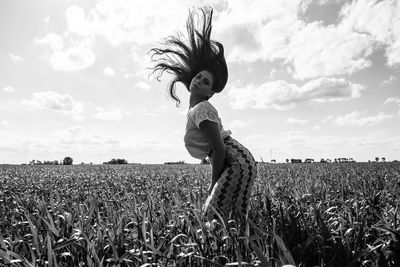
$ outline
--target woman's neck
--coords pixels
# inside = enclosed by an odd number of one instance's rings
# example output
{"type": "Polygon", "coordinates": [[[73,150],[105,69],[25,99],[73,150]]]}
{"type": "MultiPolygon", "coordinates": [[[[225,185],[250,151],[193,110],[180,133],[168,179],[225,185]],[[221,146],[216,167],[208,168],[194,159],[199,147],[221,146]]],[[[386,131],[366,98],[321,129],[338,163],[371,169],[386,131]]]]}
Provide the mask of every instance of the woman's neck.
{"type": "Polygon", "coordinates": [[[199,98],[192,95],[190,95],[189,104],[189,108],[191,108],[198,104],[199,103],[208,99],[204,98],[199,98]]]}

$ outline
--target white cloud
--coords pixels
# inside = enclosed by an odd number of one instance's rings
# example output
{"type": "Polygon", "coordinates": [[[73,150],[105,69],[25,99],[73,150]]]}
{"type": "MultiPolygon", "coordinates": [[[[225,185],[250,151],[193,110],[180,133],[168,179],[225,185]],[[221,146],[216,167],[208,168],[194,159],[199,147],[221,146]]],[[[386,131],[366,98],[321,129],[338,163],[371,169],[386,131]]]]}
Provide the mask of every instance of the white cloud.
{"type": "Polygon", "coordinates": [[[244,128],[248,126],[249,122],[247,122],[240,120],[233,120],[229,125],[229,126],[225,128],[230,129],[237,129],[244,128]]]}
{"type": "Polygon", "coordinates": [[[393,103],[400,104],[400,98],[398,97],[389,97],[391,98],[387,98],[384,102],[384,104],[393,103]]]}
{"type": "Polygon", "coordinates": [[[319,78],[321,79],[312,80],[302,86],[298,86],[295,84],[290,84],[282,80],[264,83],[257,87],[253,85],[231,87],[228,94],[231,100],[230,105],[236,109],[243,109],[247,107],[263,109],[270,108],[274,108],[279,110],[290,109],[294,108],[298,103],[310,101],[317,102],[324,102],[343,101],[361,97],[361,91],[365,89],[362,85],[353,83],[345,80],[346,79],[326,78],[319,78]]]}
{"type": "Polygon", "coordinates": [[[318,125],[315,125],[313,128],[313,130],[318,130],[322,128],[318,125]]]}
{"type": "MultiPolygon", "coordinates": [[[[319,22],[307,23],[300,19],[299,12],[303,12],[312,1],[308,0],[294,1],[290,0],[274,1],[255,0],[249,1],[208,1],[198,0],[189,4],[178,0],[165,1],[151,0],[146,1],[132,0],[100,0],[90,9],[84,9],[75,5],[69,7],[65,13],[67,28],[58,38],[46,36],[44,42],[53,47],[53,53],[50,57],[54,69],[68,71],[86,68],[92,65],[95,59],[91,48],[97,36],[104,37],[111,45],[129,44],[142,54],[157,41],[179,30],[183,31],[189,8],[206,5],[214,6],[213,37],[225,44],[228,61],[242,61],[253,62],[257,60],[271,61],[279,60],[293,68],[293,76],[298,79],[302,79],[348,75],[372,65],[368,57],[379,48],[384,47],[388,65],[392,66],[400,63],[400,9],[396,0],[359,0],[345,5],[341,12],[339,24],[325,26],[319,22]],[[54,48],[51,42],[62,43],[61,47],[54,48]],[[66,42],[71,43],[68,48],[62,48],[66,42]]],[[[320,0],[317,4],[326,5],[328,0],[320,0]]],[[[343,1],[335,0],[336,4],[343,1]]],[[[138,57],[132,54],[132,58],[138,57]]]]}
{"type": "Polygon", "coordinates": [[[121,109],[120,108],[113,110],[105,111],[105,110],[101,108],[97,108],[97,113],[95,116],[95,118],[103,120],[114,121],[119,121],[122,119],[123,113],[121,109]]]}
{"type": "Polygon", "coordinates": [[[67,9],[66,16],[68,27],[68,33],[74,33],[83,36],[90,36],[99,35],[104,37],[113,45],[117,45],[125,43],[133,43],[141,45],[146,44],[159,39],[167,33],[170,34],[176,31],[177,27],[184,25],[187,14],[187,8],[179,1],[170,1],[166,2],[154,0],[142,1],[110,0],[104,0],[96,3],[95,7],[86,12],[81,8],[77,6],[72,6],[67,9]]]}
{"type": "Polygon", "coordinates": [[[360,70],[371,66],[371,61],[366,58],[373,53],[373,49],[374,41],[372,37],[366,34],[350,31],[342,26],[329,25],[325,27],[321,22],[314,22],[307,25],[300,30],[294,33],[288,46],[289,51],[286,60],[293,64],[294,70],[293,76],[298,79],[305,79],[319,77],[346,75],[350,75],[360,70]]]}
{"type": "Polygon", "coordinates": [[[386,0],[382,1],[366,0],[361,0],[357,1],[354,1],[346,5],[342,10],[343,22],[343,26],[355,32],[362,32],[368,34],[377,42],[385,46],[385,54],[387,58],[387,65],[392,66],[400,63],[400,6],[397,0],[386,0]]]}
{"type": "Polygon", "coordinates": [[[17,62],[23,62],[24,60],[24,58],[22,56],[10,53],[9,52],[9,57],[10,57],[12,61],[17,62]]]}
{"type": "Polygon", "coordinates": [[[150,86],[146,83],[142,81],[140,81],[136,83],[135,82],[134,87],[135,87],[145,91],[148,91],[150,88],[150,86]]]}
{"type": "Polygon", "coordinates": [[[363,118],[361,113],[357,111],[353,111],[352,113],[342,116],[337,117],[334,122],[335,125],[342,126],[374,126],[386,120],[393,118],[393,115],[384,114],[383,112],[378,113],[378,115],[374,116],[364,117],[363,118]]]}
{"type": "Polygon", "coordinates": [[[301,124],[303,125],[307,123],[309,121],[305,120],[298,119],[291,117],[286,120],[286,121],[291,124],[301,124]]]}
{"type": "Polygon", "coordinates": [[[300,29],[303,23],[297,19],[299,3],[288,0],[280,1],[261,1],[232,1],[228,2],[229,6],[223,13],[222,11],[215,23],[215,32],[229,49],[227,53],[229,61],[242,61],[251,62],[259,59],[272,61],[272,60],[285,58],[287,53],[287,46],[289,37],[300,29]]]}
{"type": "MultiPolygon", "coordinates": [[[[370,55],[379,49],[384,48],[387,59],[387,64],[391,66],[400,63],[400,8],[396,0],[386,0],[382,1],[368,0],[353,1],[344,6],[339,17],[339,23],[325,26],[322,22],[316,21],[308,24],[299,18],[298,13],[306,10],[311,1],[307,0],[301,1],[278,1],[273,3],[269,1],[230,1],[227,9],[219,14],[214,27],[218,37],[227,47],[228,61],[240,61],[253,62],[259,60],[268,61],[281,60],[286,64],[293,67],[293,77],[303,80],[303,79],[349,75],[371,66],[370,55]]],[[[318,2],[322,5],[327,4],[326,0],[318,2]]]]}
{"type": "Polygon", "coordinates": [[[397,115],[399,115],[400,117],[400,98],[398,97],[389,97],[391,98],[387,98],[384,102],[384,104],[386,104],[393,103],[398,105],[399,109],[397,113],[397,115]]]}
{"type": "Polygon", "coordinates": [[[368,0],[360,0],[344,5],[341,12],[341,21],[336,25],[329,25],[325,27],[321,22],[314,22],[306,25],[300,30],[296,32],[292,32],[288,46],[290,52],[285,61],[292,63],[295,69],[294,77],[302,79],[325,76],[350,75],[360,70],[370,67],[372,63],[368,58],[373,52],[383,47],[386,49],[387,64],[390,66],[400,63],[400,9],[396,0],[386,0],[382,1],[368,0]]]}
{"type": "MultiPolygon", "coordinates": [[[[48,132],[42,133],[39,137],[24,133],[7,131],[0,131],[0,149],[6,157],[3,157],[7,163],[17,163],[28,162],[33,159],[44,160],[61,160],[66,156],[70,156],[74,159],[74,164],[78,164],[82,161],[100,163],[104,161],[109,160],[115,155],[119,156],[122,151],[126,148],[120,145],[120,141],[113,136],[111,137],[90,129],[86,129],[81,126],[74,126],[54,132],[48,132]]],[[[133,155],[131,150],[129,154],[133,155]]]]}
{"type": "Polygon", "coordinates": [[[91,66],[95,63],[95,56],[92,47],[94,43],[94,39],[89,37],[77,39],[67,35],[61,35],[54,33],[48,33],[46,36],[40,39],[38,38],[35,39],[35,44],[45,45],[49,45],[51,50],[51,54],[47,56],[54,70],[59,71],[63,71],[70,72],[85,69],[91,66]]]}
{"type": "Polygon", "coordinates": [[[278,137],[275,138],[276,144],[280,144],[284,143],[289,145],[292,147],[303,147],[308,145],[310,138],[306,132],[300,131],[291,131],[284,133],[278,137]]]}
{"type": "Polygon", "coordinates": [[[114,68],[113,70],[111,67],[106,67],[104,70],[104,74],[108,76],[114,76],[115,74],[114,68]]]}
{"type": "Polygon", "coordinates": [[[330,115],[328,116],[323,119],[322,118],[322,122],[326,122],[330,121],[334,119],[334,116],[330,115]]]}
{"type": "Polygon", "coordinates": [[[81,145],[117,145],[120,143],[116,139],[112,138],[96,133],[87,131],[81,126],[73,126],[68,128],[57,131],[54,135],[57,141],[58,142],[63,145],[69,146],[72,148],[81,145]]]}
{"type": "Polygon", "coordinates": [[[390,77],[382,82],[383,85],[389,85],[393,84],[393,82],[397,80],[397,77],[393,76],[390,76],[390,77]]]}
{"type": "Polygon", "coordinates": [[[266,146],[274,144],[280,144],[273,151],[274,156],[282,161],[286,158],[297,158],[304,159],[310,157],[318,160],[321,158],[328,158],[332,159],[339,157],[352,157],[356,160],[366,161],[372,159],[376,156],[383,156],[390,151],[390,154],[398,155],[397,151],[400,149],[400,139],[397,135],[380,132],[376,133],[370,133],[367,135],[348,135],[344,136],[332,135],[313,135],[309,133],[301,132],[282,133],[279,137],[263,139],[260,140],[260,145],[266,146]]]}
{"type": "Polygon", "coordinates": [[[71,115],[77,120],[83,119],[81,115],[83,104],[74,100],[70,95],[63,95],[56,92],[50,91],[44,91],[46,92],[33,93],[33,100],[23,100],[21,104],[28,106],[32,108],[53,110],[61,113],[65,115],[71,115]]]}
{"type": "Polygon", "coordinates": [[[9,122],[6,120],[1,120],[0,122],[0,126],[6,127],[9,126],[9,122]]]}
{"type": "Polygon", "coordinates": [[[7,93],[11,94],[17,91],[11,86],[7,86],[3,88],[3,90],[6,94],[7,93]]]}

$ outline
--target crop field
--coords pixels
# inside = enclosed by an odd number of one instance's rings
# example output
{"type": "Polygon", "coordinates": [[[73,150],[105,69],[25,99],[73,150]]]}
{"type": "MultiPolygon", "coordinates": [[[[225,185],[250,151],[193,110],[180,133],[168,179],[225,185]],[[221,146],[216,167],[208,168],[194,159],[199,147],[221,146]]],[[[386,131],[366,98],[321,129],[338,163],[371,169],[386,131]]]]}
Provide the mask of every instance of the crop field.
{"type": "Polygon", "coordinates": [[[208,165],[128,165],[30,166],[0,166],[0,266],[264,266],[281,266],[285,265],[308,266],[400,266],[400,163],[379,163],[325,164],[258,164],[258,177],[252,192],[251,209],[247,218],[226,220],[217,215],[213,218],[205,217],[202,212],[211,173],[208,165]]]}

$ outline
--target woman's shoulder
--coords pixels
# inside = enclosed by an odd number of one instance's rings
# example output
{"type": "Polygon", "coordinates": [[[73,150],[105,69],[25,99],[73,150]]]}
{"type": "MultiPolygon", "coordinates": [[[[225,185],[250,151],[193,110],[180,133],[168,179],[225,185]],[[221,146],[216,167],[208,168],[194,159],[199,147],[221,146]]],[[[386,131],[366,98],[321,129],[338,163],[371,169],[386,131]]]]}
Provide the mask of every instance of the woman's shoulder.
{"type": "Polygon", "coordinates": [[[204,101],[203,101],[197,104],[193,109],[196,110],[211,110],[217,112],[216,108],[207,100],[206,100],[204,101]]]}
{"type": "Polygon", "coordinates": [[[215,122],[220,123],[217,110],[216,110],[212,104],[207,101],[203,101],[194,106],[192,110],[189,111],[189,116],[194,122],[197,127],[199,127],[199,123],[204,120],[210,120],[215,122]]]}

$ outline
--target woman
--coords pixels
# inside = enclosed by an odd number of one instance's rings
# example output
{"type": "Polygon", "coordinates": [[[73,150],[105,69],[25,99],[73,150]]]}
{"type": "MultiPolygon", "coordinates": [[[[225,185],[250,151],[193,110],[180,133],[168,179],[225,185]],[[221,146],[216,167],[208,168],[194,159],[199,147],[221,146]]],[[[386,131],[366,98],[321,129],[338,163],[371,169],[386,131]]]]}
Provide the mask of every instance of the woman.
{"type": "Polygon", "coordinates": [[[250,152],[242,145],[230,136],[231,131],[225,131],[216,109],[207,101],[216,93],[220,93],[226,85],[228,77],[228,70],[224,55],[223,45],[210,39],[213,9],[200,9],[199,12],[190,12],[187,22],[187,42],[181,40],[180,36],[171,36],[166,39],[164,48],[151,48],[152,58],[155,63],[154,71],[159,73],[158,78],[166,71],[173,74],[174,78],[168,86],[169,93],[179,106],[180,101],[175,92],[175,84],[179,82],[183,83],[190,94],[185,137],[184,138],[185,146],[190,154],[196,158],[202,160],[208,157],[212,166],[212,178],[208,191],[209,195],[205,205],[205,211],[209,213],[211,205],[226,218],[232,212],[246,214],[248,209],[248,201],[253,183],[257,174],[256,162],[250,152]],[[196,24],[196,15],[200,23],[196,24]]]}

